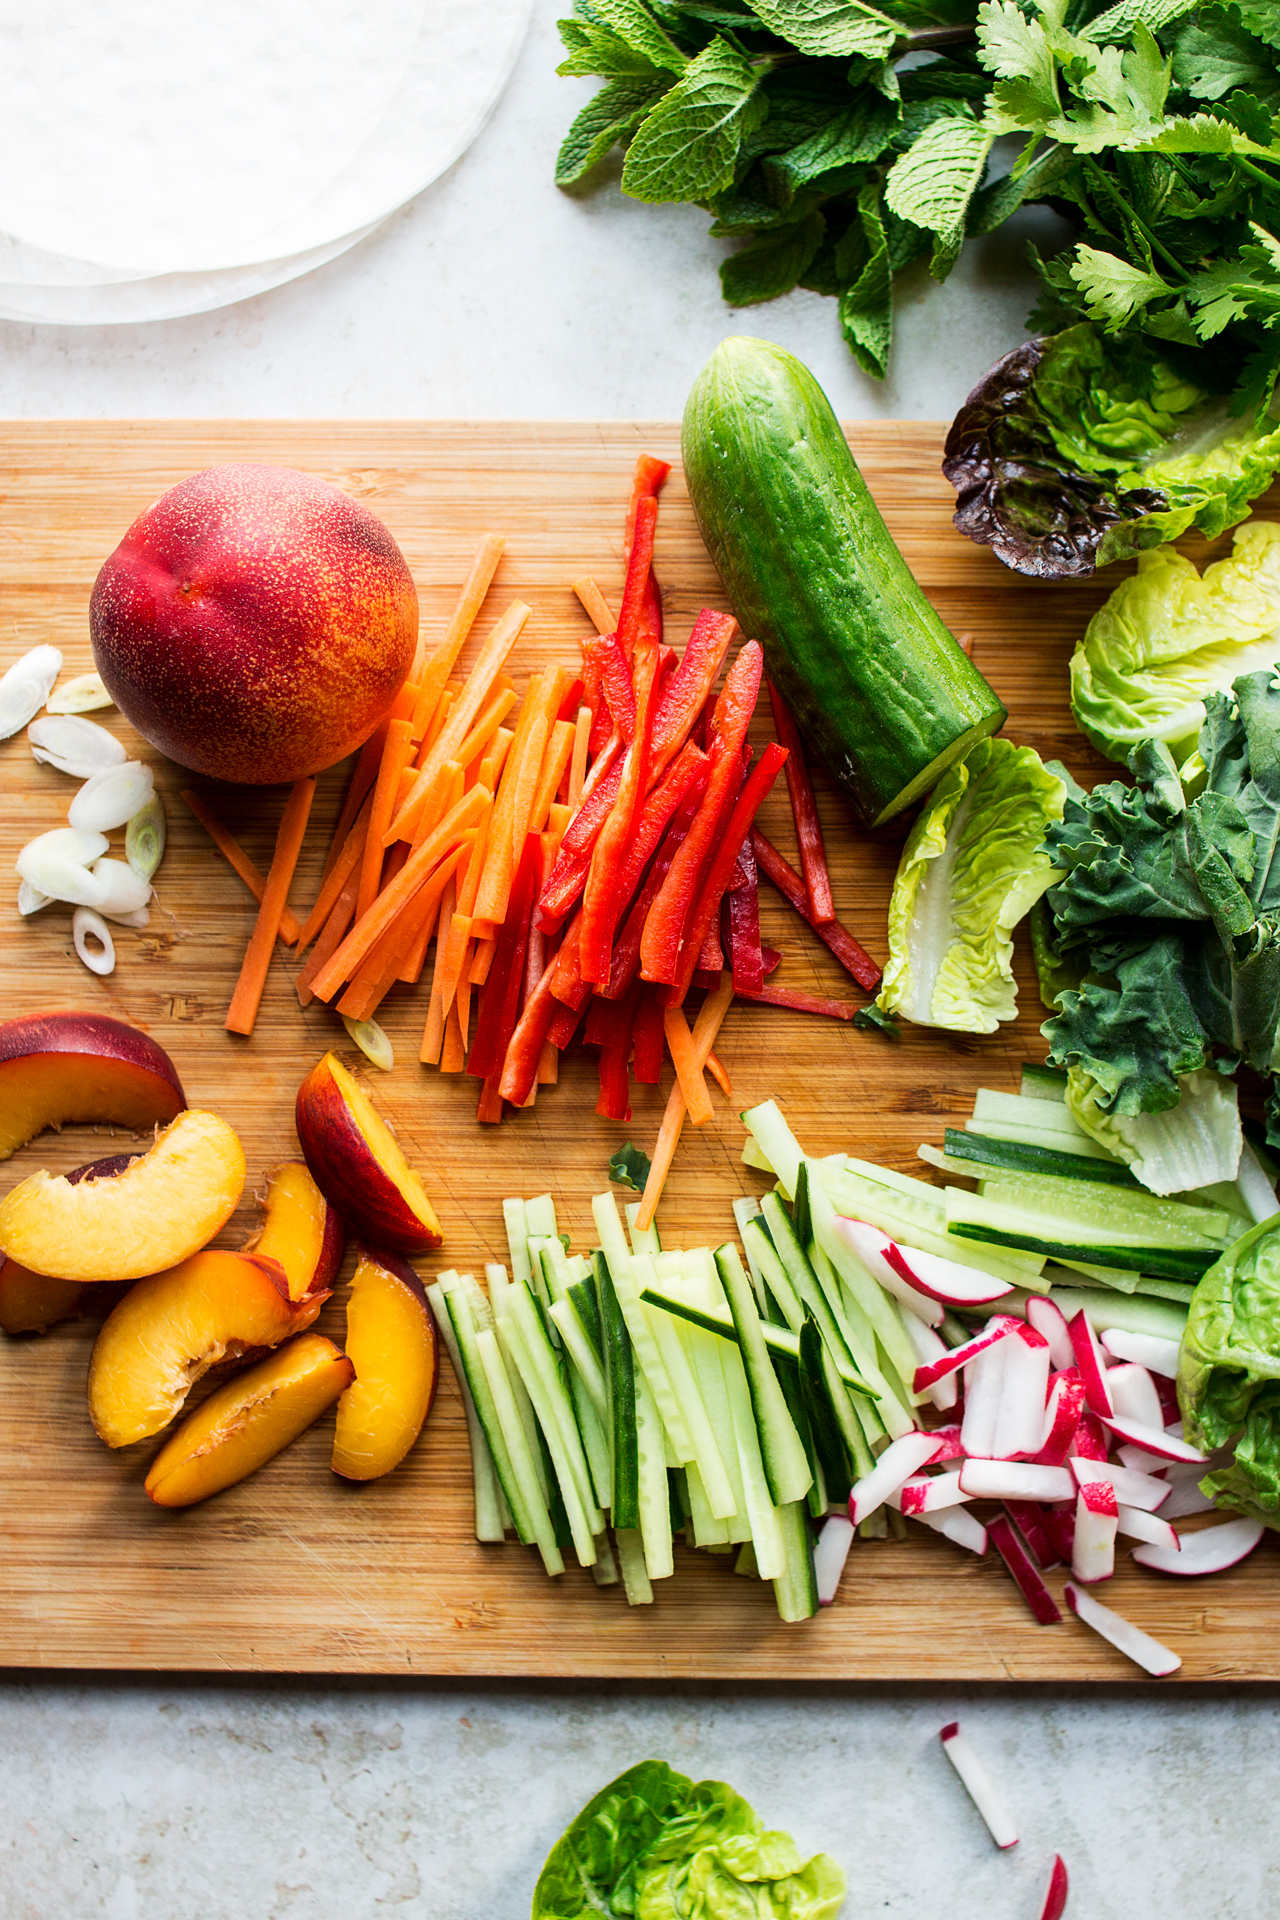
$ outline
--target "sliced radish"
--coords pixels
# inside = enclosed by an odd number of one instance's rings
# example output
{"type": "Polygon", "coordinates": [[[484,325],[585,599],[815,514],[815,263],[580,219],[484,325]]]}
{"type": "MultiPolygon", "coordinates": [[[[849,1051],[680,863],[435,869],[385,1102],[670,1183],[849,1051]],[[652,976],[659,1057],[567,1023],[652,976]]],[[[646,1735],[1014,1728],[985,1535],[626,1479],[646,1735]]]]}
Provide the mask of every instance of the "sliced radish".
{"type": "Polygon", "coordinates": [[[913,1431],[892,1442],[876,1460],[871,1473],[855,1484],[850,1493],[849,1513],[852,1523],[857,1526],[884,1504],[887,1495],[900,1489],[905,1482],[933,1460],[940,1450],[940,1444],[932,1434],[913,1431]]]}
{"type": "Polygon", "coordinates": [[[0,679],[0,739],[8,738],[30,723],[45,704],[53,689],[63,664],[63,654],[55,647],[45,644],[32,649],[13,664],[0,679]]]}
{"type": "Polygon", "coordinates": [[[1153,1373],[1153,1379],[1162,1408],[1162,1421],[1166,1428],[1171,1424],[1181,1421],[1181,1412],[1175,1380],[1158,1373],[1153,1373]]]}
{"type": "Polygon", "coordinates": [[[947,1424],[933,1429],[932,1437],[939,1443],[940,1449],[930,1464],[937,1466],[952,1460],[962,1459],[964,1455],[961,1439],[961,1427],[957,1424],[947,1424]]]}
{"type": "Polygon", "coordinates": [[[1031,1457],[1040,1451],[1043,1442],[1049,1374],[1050,1352],[1047,1340],[1031,1327],[1020,1327],[1018,1338],[1010,1341],[1004,1349],[1004,1370],[992,1448],[993,1456],[1002,1459],[1031,1457]]]}
{"type": "MultiPolygon", "coordinates": [[[[931,1326],[911,1312],[902,1317],[905,1332],[917,1361],[922,1365],[928,1366],[948,1353],[945,1341],[931,1326]]],[[[959,1382],[956,1374],[950,1372],[927,1391],[929,1400],[940,1411],[949,1411],[955,1406],[959,1396],[959,1382]]]]}
{"type": "Polygon", "coordinates": [[[1163,1503],[1160,1510],[1162,1517],[1170,1521],[1214,1510],[1214,1500],[1201,1491],[1198,1476],[1179,1484],[1173,1485],[1167,1502],[1163,1503]]]}
{"type": "MultiPolygon", "coordinates": [[[[1064,1588],[1064,1596],[1070,1609],[1088,1626],[1152,1676],[1163,1677],[1177,1670],[1182,1664],[1181,1657],[1089,1594],[1068,1581],[1064,1588]]],[[[1046,1903],[1045,1916],[1051,1910],[1046,1903]]],[[[1061,1906],[1054,1911],[1061,1913],[1061,1906]]]]}
{"type": "Polygon", "coordinates": [[[1086,1402],[1090,1409],[1100,1416],[1107,1416],[1115,1411],[1107,1384],[1106,1373],[1106,1357],[1085,1311],[1081,1309],[1071,1319],[1068,1324],[1077,1366],[1084,1384],[1086,1402]]]}
{"type": "Polygon", "coordinates": [[[959,1477],[961,1489],[973,1499],[1052,1501],[1072,1498],[1076,1490],[1072,1474],[1064,1467],[1054,1467],[997,1458],[969,1458],[964,1462],[959,1477]]]}
{"type": "Polygon", "coordinates": [[[1060,1623],[1062,1616],[1040,1574],[1015,1532],[1007,1517],[1000,1516],[988,1523],[988,1537],[1007,1567],[1038,1624],[1047,1625],[1060,1623]]]}
{"type": "Polygon", "coordinates": [[[1077,1485],[1104,1483],[1112,1486],[1117,1500],[1152,1513],[1161,1508],[1169,1497],[1171,1490],[1167,1482],[1150,1475],[1110,1463],[1075,1457],[1069,1463],[1077,1485]]]}
{"type": "Polygon", "coordinates": [[[1179,1462],[1207,1464],[1208,1457],[1170,1430],[1161,1430],[1116,1414],[1110,1417],[1103,1416],[1103,1425],[1123,1441],[1141,1448],[1152,1455],[1179,1462]]]}
{"type": "Polygon", "coordinates": [[[1057,1375],[1051,1383],[1045,1413],[1040,1448],[1032,1457],[1035,1463],[1051,1466],[1062,1466],[1068,1458],[1077,1432],[1084,1405],[1084,1390],[1078,1372],[1073,1369],[1057,1375]]]}
{"type": "Polygon", "coordinates": [[[1080,1420],[1070,1448],[1073,1457],[1107,1460],[1111,1449],[1108,1435],[1101,1421],[1088,1405],[1082,1405],[1080,1420]]]}
{"type": "Polygon", "coordinates": [[[39,717],[29,725],[27,736],[34,758],[71,777],[86,780],[107,769],[125,764],[127,760],[126,748],[107,729],[96,723],[71,714],[39,717]]]}
{"type": "Polygon", "coordinates": [[[1074,1350],[1067,1321],[1057,1304],[1046,1296],[1032,1295],[1027,1299],[1026,1312],[1028,1323],[1046,1339],[1049,1345],[1053,1367],[1058,1370],[1069,1369],[1074,1366],[1074,1350]]]}
{"type": "Polygon", "coordinates": [[[1168,1521],[1154,1513],[1127,1505],[1122,1501],[1118,1501],[1118,1534],[1175,1552],[1180,1551],[1180,1538],[1168,1521]]]}
{"type": "Polygon", "coordinates": [[[1106,1329],[1100,1336],[1101,1346],[1117,1360],[1135,1362],[1153,1372],[1169,1377],[1176,1377],[1178,1367],[1179,1345],[1175,1342],[1151,1335],[1131,1332],[1120,1329],[1106,1329]]]}
{"type": "Polygon", "coordinates": [[[1133,1362],[1122,1362],[1108,1369],[1107,1386],[1112,1398],[1115,1414],[1163,1429],[1165,1417],[1153,1377],[1145,1367],[1133,1362]]]}
{"type": "Polygon", "coordinates": [[[1118,1523],[1118,1505],[1113,1488],[1108,1482],[1093,1482],[1080,1487],[1077,1496],[1071,1567],[1075,1579],[1087,1585],[1112,1577],[1114,1570],[1114,1549],[1118,1523]]]}
{"type": "Polygon", "coordinates": [[[888,1254],[894,1243],[880,1230],[860,1221],[839,1215],[836,1220],[837,1231],[878,1284],[926,1324],[935,1325],[941,1323],[945,1310],[938,1302],[927,1297],[910,1284],[889,1260],[888,1254]]]}
{"type": "Polygon", "coordinates": [[[1171,1463],[1165,1458],[1149,1453],[1144,1449],[1126,1444],[1121,1444],[1116,1450],[1117,1456],[1125,1466],[1139,1472],[1151,1475],[1167,1472],[1171,1463]]]}
{"type": "Polygon", "coordinates": [[[51,830],[22,847],[15,864],[20,877],[41,893],[73,905],[98,906],[106,896],[107,883],[89,872],[89,865],[107,852],[109,843],[103,834],[67,828],[51,830]]]}
{"type": "Polygon", "coordinates": [[[1018,1833],[983,1764],[955,1721],[942,1728],[940,1736],[943,1748],[997,1846],[1004,1851],[1018,1844],[1018,1833]]]}
{"type": "Polygon", "coordinates": [[[960,1472],[914,1477],[905,1482],[898,1492],[899,1509],[906,1517],[917,1517],[924,1513],[944,1510],[964,1504],[972,1497],[961,1486],[960,1472]]]}
{"type": "Polygon", "coordinates": [[[950,1307],[974,1307],[992,1303],[1013,1291],[1013,1284],[943,1257],[889,1241],[883,1256],[897,1275],[910,1286],[934,1301],[950,1307]]]}
{"type": "Polygon", "coordinates": [[[107,976],[113,972],[115,965],[115,949],[110,929],[98,913],[87,907],[76,908],[72,918],[73,943],[78,956],[89,970],[100,976],[107,976]]]}
{"type": "Polygon", "coordinates": [[[1042,1571],[1055,1565],[1058,1558],[1052,1539],[1044,1523],[1044,1508],[1038,1503],[1020,1500],[1007,1500],[1003,1503],[1006,1512],[1024,1540],[1033,1560],[1042,1571]]]}
{"type": "Polygon", "coordinates": [[[1175,1553],[1153,1545],[1143,1544],[1134,1549],[1132,1556],[1138,1563],[1155,1570],[1183,1576],[1194,1576],[1221,1572],[1238,1563],[1256,1548],[1265,1530],[1262,1524],[1246,1517],[1180,1536],[1180,1550],[1175,1553]]]}
{"type": "Polygon", "coordinates": [[[1074,1542],[1075,1516],[1075,1500],[1067,1504],[1045,1508],[1042,1515],[1043,1525],[1057,1558],[1063,1563],[1070,1564],[1074,1542]]]}
{"type": "Polygon", "coordinates": [[[130,818],[145,806],[154,789],[154,776],[151,768],[140,762],[126,762],[95,774],[76,792],[68,811],[69,824],[74,828],[107,833],[126,825],[130,818]]]}
{"type": "Polygon", "coordinates": [[[922,1513],[914,1516],[921,1524],[943,1535],[953,1543],[979,1556],[985,1555],[988,1548],[988,1531],[964,1506],[935,1513],[922,1513]]]}
{"type": "Polygon", "coordinates": [[[997,1315],[988,1320],[980,1333],[960,1346],[950,1349],[945,1358],[917,1369],[913,1381],[913,1391],[925,1391],[940,1378],[967,1365],[974,1357],[994,1344],[1016,1332],[1021,1323],[1011,1316],[997,1315]]]}
{"type": "Polygon", "coordinates": [[[993,1456],[1001,1398],[1003,1394],[1006,1362],[1018,1343],[1009,1339],[1000,1341],[976,1354],[965,1367],[965,1401],[961,1429],[961,1439],[966,1455],[993,1456]]]}
{"type": "Polygon", "coordinates": [[[831,1514],[822,1522],[814,1546],[814,1566],[817,1589],[820,1605],[827,1606],[833,1603],[855,1532],[852,1522],[843,1514],[831,1514]]]}
{"type": "Polygon", "coordinates": [[[1051,1871],[1050,1880],[1039,1920],[1061,1920],[1065,1911],[1069,1885],[1066,1867],[1060,1855],[1055,1855],[1051,1871]]]}

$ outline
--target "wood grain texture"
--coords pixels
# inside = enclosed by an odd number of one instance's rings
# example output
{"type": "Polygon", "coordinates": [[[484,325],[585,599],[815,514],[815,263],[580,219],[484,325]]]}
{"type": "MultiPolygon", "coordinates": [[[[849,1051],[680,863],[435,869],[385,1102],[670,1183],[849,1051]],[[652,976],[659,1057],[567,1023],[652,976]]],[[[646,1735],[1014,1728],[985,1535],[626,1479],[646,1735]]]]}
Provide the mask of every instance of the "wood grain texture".
{"type": "MultiPolygon", "coordinates": [[[[446,1361],[437,1406],[418,1448],[393,1476],[358,1488],[330,1472],[331,1416],[250,1481],[185,1514],[153,1510],[141,1489],[153,1444],[112,1457],[89,1430],[83,1391],[93,1326],[76,1322],[37,1340],[0,1340],[0,1664],[51,1666],[749,1678],[1134,1679],[1136,1670],[1075,1622],[1036,1628],[994,1554],[982,1562],[924,1534],[855,1548],[836,1605],[805,1626],[781,1627],[768,1590],[733,1575],[728,1559],[683,1551],[651,1608],[633,1609],[578,1569],[549,1582],[528,1551],[473,1542],[464,1421],[446,1361]]],[[[518,677],[548,658],[572,662],[588,625],[567,583],[587,571],[616,599],[622,580],[622,521],[636,452],[678,456],[674,425],[145,422],[7,424],[0,428],[0,665],[41,640],[63,647],[68,675],[91,667],[86,608],[96,571],[136,514],[163,489],[203,465],[239,458],[298,466],[355,492],[387,521],[411,562],[428,632],[440,632],[480,534],[496,527],[510,538],[479,632],[516,596],[535,610],[512,664],[518,677]]],[[[346,1036],[324,1007],[297,1008],[291,960],[276,956],[253,1039],[231,1039],[221,1023],[253,917],[253,904],[176,797],[188,778],[144,748],[168,802],[171,837],[150,929],[119,935],[116,973],[100,982],[77,963],[64,909],[21,922],[10,904],[0,909],[0,1017],[52,1006],[95,1008],[138,1023],[173,1054],[192,1102],[219,1110],[242,1135],[251,1172],[246,1204],[220,1240],[238,1245],[252,1222],[251,1192],[271,1165],[294,1154],[293,1092],[322,1050],[346,1036]]],[[[845,1150],[916,1172],[916,1145],[967,1114],[979,1084],[1014,1091],[1022,1060],[1044,1058],[1026,955],[1020,954],[1023,1012],[1015,1024],[981,1042],[910,1030],[896,1046],[829,1022],[735,1005],[719,1045],[736,1093],[702,1132],[685,1137],[658,1219],[670,1245],[716,1242],[732,1231],[731,1198],[763,1186],[740,1162],[739,1108],[776,1096],[810,1152],[845,1150]]],[[[552,1189],[563,1226],[583,1248],[609,1152],[625,1138],[651,1145],[668,1088],[638,1090],[628,1128],[595,1119],[595,1057],[577,1052],[531,1110],[494,1129],[475,1124],[476,1082],[417,1066],[424,997],[400,992],[384,1013],[399,1063],[371,1089],[427,1177],[447,1238],[438,1267],[505,1257],[500,1198],[552,1189]]],[[[873,491],[921,584],[1010,707],[1009,733],[1093,780],[1103,768],[1073,728],[1066,703],[1066,664],[1074,638],[1116,579],[1049,587],[1019,580],[953,532],[936,427],[882,422],[849,430],[873,491]]],[[[1182,1653],[1186,1679],[1280,1678],[1280,1563],[1271,1537],[1245,1565],[1215,1580],[1171,1581],[1122,1563],[1105,1599],[1182,1653]]],[[[901,830],[869,839],[816,771],[839,912],[878,957],[901,830]]],[[[670,636],[682,642],[700,605],[723,603],[676,471],[663,498],[656,553],[670,636]]],[[[31,759],[21,736],[0,746],[3,871],[29,836],[63,822],[72,784],[31,759]]],[[[765,938],[784,949],[783,982],[842,994],[851,983],[775,896],[763,899],[765,938]]],[[[218,789],[201,789],[265,870],[285,791],[218,789]]],[[[13,1159],[5,1178],[67,1168],[104,1151],[101,1135],[82,1127],[41,1137],[13,1159]]],[[[342,786],[337,774],[323,778],[291,901],[304,911],[314,897],[342,786]]],[[[762,816],[765,830],[793,848],[783,783],[762,816]]],[[[318,1325],[342,1341],[341,1291],[318,1325]]],[[[115,713],[101,716],[138,752],[138,739],[115,713]]]]}

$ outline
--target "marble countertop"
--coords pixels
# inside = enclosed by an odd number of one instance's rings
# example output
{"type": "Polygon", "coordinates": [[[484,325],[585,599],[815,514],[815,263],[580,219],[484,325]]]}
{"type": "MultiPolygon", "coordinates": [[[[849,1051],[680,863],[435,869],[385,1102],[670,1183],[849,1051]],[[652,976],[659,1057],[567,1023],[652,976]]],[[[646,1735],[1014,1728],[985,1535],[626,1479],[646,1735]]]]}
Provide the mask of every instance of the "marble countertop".
{"type": "MultiPolygon", "coordinates": [[[[572,1686],[0,1674],[0,1912],[8,1920],[334,1920],[386,1911],[438,1920],[522,1920],[544,1852],[582,1803],[617,1770],[653,1754],[688,1772],[727,1778],[804,1845],[836,1852],[850,1872],[849,1916],[946,1910],[964,1920],[1035,1920],[1055,1849],[1073,1876],[1069,1919],[1251,1920],[1280,1910],[1280,1844],[1273,1810],[1274,1689],[815,1687],[572,1686]],[[939,1750],[937,1729],[958,1714],[1006,1791],[1024,1837],[1010,1855],[995,1851],[939,1750]]],[[[608,184],[590,198],[564,197],[550,184],[556,144],[590,84],[556,78],[555,5],[542,0],[513,82],[485,133],[452,172],[348,255],[307,278],[222,312],[149,326],[84,329],[0,324],[0,416],[678,417],[691,376],[726,331],[751,331],[783,342],[811,364],[843,416],[946,418],[998,353],[1018,341],[1032,294],[1024,243],[1054,223],[1030,221],[972,247],[944,289],[920,274],[903,289],[891,376],[882,386],[861,375],[841,344],[833,302],[805,293],[736,314],[722,305],[715,268],[723,250],[696,209],[639,207],[608,184]]]]}

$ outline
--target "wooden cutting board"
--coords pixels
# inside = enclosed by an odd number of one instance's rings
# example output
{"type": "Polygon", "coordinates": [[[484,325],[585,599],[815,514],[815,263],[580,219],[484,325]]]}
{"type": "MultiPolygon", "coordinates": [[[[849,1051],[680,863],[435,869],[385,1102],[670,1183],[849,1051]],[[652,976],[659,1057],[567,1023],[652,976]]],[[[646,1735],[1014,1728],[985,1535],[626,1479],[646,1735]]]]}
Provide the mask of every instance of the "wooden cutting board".
{"type": "MultiPolygon", "coordinates": [[[[81,1321],[37,1339],[0,1339],[0,1665],[26,1666],[767,1678],[1134,1679],[1136,1670],[1074,1621],[1037,1628],[994,1554],[981,1561],[913,1527],[908,1541],[858,1544],[834,1606],[805,1626],[781,1626],[768,1587],[734,1576],[729,1559],[676,1549],[676,1573],[642,1609],[575,1568],[553,1583],[518,1545],[480,1547],[472,1537],[466,1433],[447,1360],[434,1413],[416,1451],[391,1477],[356,1489],[330,1472],[331,1417],[247,1483],[182,1514],[152,1509],[141,1487],[155,1442],[113,1457],[92,1434],[83,1399],[93,1325],[81,1321]]],[[[43,640],[63,648],[68,675],[91,667],[86,608],[95,572],[138,512],[168,486],[199,467],[236,459],[298,466],[352,491],[386,520],[411,562],[428,631],[438,633],[481,532],[496,527],[510,541],[480,630],[515,596],[535,609],[512,669],[574,658],[587,625],[567,582],[590,571],[615,602],[622,582],[622,524],[635,454],[679,455],[674,425],[142,422],[4,424],[0,437],[0,666],[43,640]]],[[[298,1153],[292,1120],[295,1086],[325,1048],[346,1038],[325,1008],[298,1009],[290,959],[277,958],[252,1040],[227,1037],[221,1022],[252,920],[253,904],[176,798],[189,777],[161,762],[114,712],[101,718],[155,764],[171,834],[149,930],[120,934],[115,974],[99,981],[76,961],[63,908],[21,922],[9,899],[0,908],[0,1018],[53,1006],[95,1008],[139,1024],[173,1054],[192,1104],[215,1108],[241,1133],[251,1171],[245,1204],[220,1241],[237,1246],[253,1221],[252,1191],[270,1165],[298,1153]]],[[[916,1146],[967,1115],[979,1084],[1015,1091],[1022,1061],[1043,1058],[1038,1005],[1023,953],[1021,1017],[987,1040],[908,1030],[897,1046],[833,1022],[737,1005],[719,1047],[735,1088],[705,1131],[687,1133],[658,1218],[668,1245],[713,1244],[732,1232],[731,1198],[765,1184],[741,1164],[740,1108],[777,1097],[809,1152],[844,1150],[917,1172],[916,1146]]],[[[667,1090],[639,1089],[628,1128],[595,1118],[595,1055],[577,1051],[534,1108],[493,1129],[475,1123],[476,1083],[417,1065],[424,996],[403,992],[383,1013],[398,1054],[394,1072],[367,1078],[432,1189],[447,1239],[439,1266],[506,1258],[500,1199],[550,1189],[575,1250],[590,1244],[590,1197],[605,1185],[608,1154],[627,1137],[651,1147],[667,1090]]],[[[856,454],[916,577],[1010,708],[1009,734],[1093,781],[1103,770],[1070,721],[1065,668],[1074,639],[1113,583],[1042,586],[1019,580],[952,530],[937,426],[888,422],[850,428],[856,454]]],[[[1247,1563],[1218,1579],[1173,1581],[1135,1568],[1125,1552],[1105,1599],[1182,1653],[1187,1679],[1280,1678],[1280,1555],[1271,1536],[1247,1563]]],[[[867,838],[839,796],[818,785],[839,912],[878,958],[901,830],[867,838]]],[[[676,471],[662,500],[657,551],[669,637],[682,643],[701,604],[724,604],[676,471]]],[[[21,736],[0,745],[2,871],[28,837],[63,822],[72,783],[32,759],[21,736]]],[[[762,900],[766,938],[785,952],[780,981],[837,994],[855,990],[808,932],[773,895],[762,900]]],[[[218,789],[201,788],[260,865],[267,866],[283,791],[218,789]]],[[[61,1172],[106,1150],[101,1135],[79,1128],[38,1138],[4,1169],[4,1184],[42,1166],[61,1172]]],[[[292,898],[312,901],[342,785],[339,774],[324,778],[292,898]]],[[[766,832],[793,848],[783,784],[761,817],[766,832]]],[[[318,1325],[342,1341],[341,1289],[318,1325]]]]}

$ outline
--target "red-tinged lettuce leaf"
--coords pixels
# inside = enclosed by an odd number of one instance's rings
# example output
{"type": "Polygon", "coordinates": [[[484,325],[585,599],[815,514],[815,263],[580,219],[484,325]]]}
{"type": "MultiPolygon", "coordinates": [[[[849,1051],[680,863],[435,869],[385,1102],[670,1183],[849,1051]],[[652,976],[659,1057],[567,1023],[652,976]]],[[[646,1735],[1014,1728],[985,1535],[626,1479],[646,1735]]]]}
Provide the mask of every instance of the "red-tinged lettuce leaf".
{"type": "Polygon", "coordinates": [[[1036,578],[1082,577],[1095,571],[1097,551],[1110,527],[1166,507],[1165,496],[1144,488],[1120,495],[1108,477],[1083,471],[1061,455],[1049,423],[1035,396],[1036,376],[1043,358],[1043,342],[1034,339],[1003,356],[970,394],[953,421],[945,447],[943,470],[959,496],[954,518],[958,530],[977,543],[989,545],[1009,568],[1036,578]]]}

